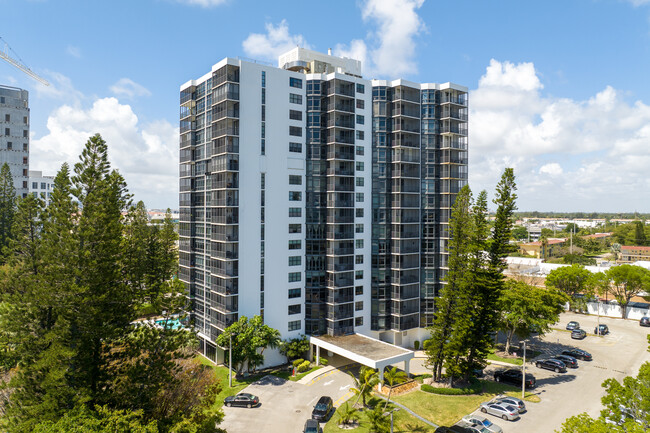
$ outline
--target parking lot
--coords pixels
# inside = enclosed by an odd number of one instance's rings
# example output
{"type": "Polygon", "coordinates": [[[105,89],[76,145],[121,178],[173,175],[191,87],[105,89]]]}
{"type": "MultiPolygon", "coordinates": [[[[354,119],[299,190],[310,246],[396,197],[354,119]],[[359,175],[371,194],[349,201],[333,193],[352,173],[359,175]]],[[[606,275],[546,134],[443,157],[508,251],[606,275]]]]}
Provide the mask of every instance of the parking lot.
{"type": "MultiPolygon", "coordinates": [[[[487,414],[489,419],[502,427],[504,433],[525,432],[552,432],[560,428],[566,418],[584,412],[596,418],[602,409],[601,398],[606,390],[600,386],[605,379],[612,377],[620,381],[626,376],[636,375],[641,364],[650,360],[647,337],[650,328],[639,327],[638,321],[605,318],[601,317],[600,323],[607,324],[611,333],[600,338],[592,334],[597,323],[597,317],[566,313],[555,327],[563,329],[570,320],[579,321],[581,328],[588,332],[588,336],[583,340],[572,340],[568,331],[554,331],[541,338],[533,338],[529,343],[537,350],[542,351],[541,359],[571,347],[576,347],[590,352],[593,356],[593,361],[578,361],[579,369],[568,369],[566,373],[556,373],[535,367],[534,363],[527,363],[527,372],[534,374],[537,380],[537,386],[534,391],[541,399],[541,403],[526,403],[528,412],[522,415],[519,421],[508,422],[487,414]]],[[[490,366],[485,371],[490,378],[496,369],[503,367],[490,366]]]]}
{"type": "Polygon", "coordinates": [[[306,385],[281,379],[274,376],[267,376],[247,387],[243,392],[254,394],[260,398],[260,407],[254,408],[224,407],[225,417],[220,427],[225,429],[230,433],[273,432],[302,432],[305,421],[311,417],[312,409],[319,397],[326,395],[331,397],[337,406],[352,395],[350,388],[353,382],[347,371],[335,369],[318,377],[306,385]]]}

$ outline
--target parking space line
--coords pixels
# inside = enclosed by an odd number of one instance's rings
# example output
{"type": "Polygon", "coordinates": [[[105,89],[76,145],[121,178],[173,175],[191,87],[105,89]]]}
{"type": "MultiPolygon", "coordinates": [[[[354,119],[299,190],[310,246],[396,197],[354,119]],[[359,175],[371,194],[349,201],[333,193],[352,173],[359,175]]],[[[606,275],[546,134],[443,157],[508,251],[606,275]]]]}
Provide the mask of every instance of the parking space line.
{"type": "Polygon", "coordinates": [[[342,403],[346,401],[350,398],[355,395],[352,391],[348,391],[345,395],[335,401],[334,404],[335,407],[339,407],[342,403]]]}

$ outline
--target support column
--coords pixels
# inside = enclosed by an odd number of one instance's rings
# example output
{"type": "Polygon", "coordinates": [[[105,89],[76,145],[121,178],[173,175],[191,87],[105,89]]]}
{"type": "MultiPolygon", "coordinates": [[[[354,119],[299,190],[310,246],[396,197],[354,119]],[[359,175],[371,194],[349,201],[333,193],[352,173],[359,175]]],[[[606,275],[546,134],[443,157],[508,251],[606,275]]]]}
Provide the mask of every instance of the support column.
{"type": "Polygon", "coordinates": [[[410,379],[410,374],[409,370],[410,364],[410,359],[408,359],[404,361],[404,370],[408,378],[409,377],[410,379]]]}
{"type": "Polygon", "coordinates": [[[320,346],[317,345],[316,348],[316,365],[320,365],[320,346]]]}
{"type": "Polygon", "coordinates": [[[379,370],[379,380],[378,389],[381,393],[383,383],[384,381],[384,366],[382,365],[383,366],[378,366],[379,370]]]}
{"type": "MultiPolygon", "coordinates": [[[[314,346],[311,342],[310,344],[310,348],[308,354],[308,359],[311,363],[313,360],[313,350],[314,346]]],[[[317,345],[316,347],[318,347],[317,345]]]]}

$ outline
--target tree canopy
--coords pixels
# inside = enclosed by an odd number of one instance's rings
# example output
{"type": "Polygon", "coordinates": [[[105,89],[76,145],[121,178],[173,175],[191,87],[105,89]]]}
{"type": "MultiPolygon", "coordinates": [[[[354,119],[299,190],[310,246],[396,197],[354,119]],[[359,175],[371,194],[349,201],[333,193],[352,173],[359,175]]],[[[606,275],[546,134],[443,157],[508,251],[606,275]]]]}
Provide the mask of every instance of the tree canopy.
{"type": "Polygon", "coordinates": [[[280,332],[264,324],[261,316],[256,315],[251,319],[245,316],[241,316],[238,321],[229,326],[218,336],[216,341],[218,345],[232,351],[232,366],[241,374],[246,367],[250,372],[263,363],[264,359],[263,351],[267,348],[277,348],[280,344],[280,332]],[[232,349],[230,349],[230,339],[232,336],[232,349]]]}

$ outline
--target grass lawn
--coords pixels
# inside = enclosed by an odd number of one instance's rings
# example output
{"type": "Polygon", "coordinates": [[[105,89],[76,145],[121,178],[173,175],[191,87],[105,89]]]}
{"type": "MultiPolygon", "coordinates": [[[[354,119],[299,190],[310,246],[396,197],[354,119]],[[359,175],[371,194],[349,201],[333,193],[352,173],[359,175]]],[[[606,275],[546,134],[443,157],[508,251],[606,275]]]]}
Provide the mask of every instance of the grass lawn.
{"type": "MultiPolygon", "coordinates": [[[[487,401],[499,394],[504,393],[511,396],[521,397],[521,390],[517,391],[517,388],[506,384],[489,381],[481,380],[483,387],[483,394],[475,395],[450,396],[433,394],[421,391],[417,391],[400,396],[394,397],[395,401],[409,408],[421,416],[439,425],[449,426],[454,424],[464,416],[476,410],[482,402],[487,401]]],[[[526,401],[539,401],[539,397],[533,394],[527,393],[526,401]]]]}
{"type": "MultiPolygon", "coordinates": [[[[432,433],[436,430],[429,425],[417,419],[404,410],[394,412],[394,433],[401,433],[413,432],[417,433],[432,433]]],[[[340,433],[344,432],[365,433],[369,433],[371,425],[366,416],[365,411],[360,413],[359,421],[361,426],[353,430],[343,430],[338,427],[339,421],[338,409],[326,424],[323,430],[324,433],[340,433]]],[[[367,402],[371,406],[378,404],[384,405],[384,400],[377,398],[372,398],[367,402]]],[[[390,411],[396,407],[390,403],[385,411],[390,411]]],[[[351,404],[356,398],[356,396],[347,401],[351,404]]]]}

